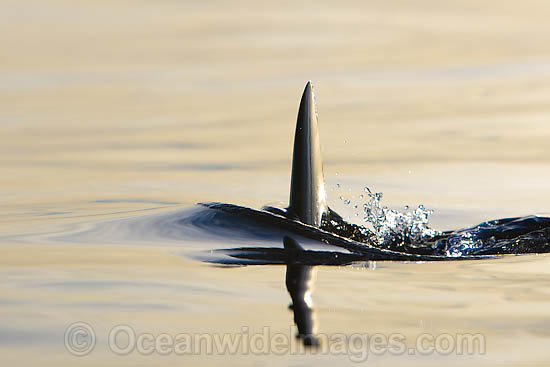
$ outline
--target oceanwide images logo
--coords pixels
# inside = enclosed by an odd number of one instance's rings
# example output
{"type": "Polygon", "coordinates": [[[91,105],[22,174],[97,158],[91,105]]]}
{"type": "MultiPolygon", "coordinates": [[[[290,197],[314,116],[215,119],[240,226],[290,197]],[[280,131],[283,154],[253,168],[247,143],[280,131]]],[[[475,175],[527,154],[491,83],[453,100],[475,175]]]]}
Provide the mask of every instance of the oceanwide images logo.
{"type": "MultiPolygon", "coordinates": [[[[295,338],[296,328],[291,326],[287,332],[273,332],[267,326],[258,331],[253,331],[245,325],[236,333],[161,333],[137,332],[131,325],[119,324],[111,328],[104,340],[107,344],[108,351],[116,355],[123,356],[134,354],[146,355],[248,355],[345,355],[353,362],[365,362],[370,355],[444,355],[486,355],[486,342],[483,334],[465,333],[458,334],[447,333],[435,334],[425,333],[417,335],[413,340],[408,340],[403,333],[363,333],[345,334],[341,333],[325,334],[319,333],[314,336],[320,346],[308,347],[295,338]]],[[[74,356],[83,357],[92,352],[96,346],[96,333],[89,323],[75,322],[67,327],[64,336],[65,349],[74,356]]]]}
{"type": "Polygon", "coordinates": [[[84,356],[90,353],[95,348],[96,340],[95,330],[88,324],[84,322],[75,322],[67,327],[64,336],[64,345],[68,352],[76,356],[84,356]]]}

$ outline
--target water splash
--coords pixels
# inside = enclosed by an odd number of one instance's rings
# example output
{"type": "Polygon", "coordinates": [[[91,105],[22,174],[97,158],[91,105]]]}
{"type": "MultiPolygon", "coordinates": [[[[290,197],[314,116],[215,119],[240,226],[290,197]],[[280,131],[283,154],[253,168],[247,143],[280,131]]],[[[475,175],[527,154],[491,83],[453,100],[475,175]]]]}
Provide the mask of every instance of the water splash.
{"type": "MultiPolygon", "coordinates": [[[[360,228],[365,232],[373,231],[379,246],[384,247],[393,247],[397,245],[420,246],[431,240],[436,236],[442,233],[429,227],[429,216],[433,214],[433,210],[428,209],[421,205],[412,210],[406,205],[403,212],[383,206],[381,202],[383,196],[383,192],[373,192],[367,186],[364,189],[367,201],[362,193],[358,197],[359,201],[357,202],[340,195],[340,200],[347,206],[351,206],[355,209],[361,208],[364,225],[360,228]]],[[[356,211],[354,216],[358,217],[360,212],[356,211]]]]}
{"type": "Polygon", "coordinates": [[[374,246],[395,251],[421,255],[434,255],[455,258],[466,256],[535,253],[550,253],[550,218],[534,216],[501,219],[485,222],[473,227],[451,231],[439,231],[429,226],[429,219],[433,211],[421,205],[413,209],[406,205],[401,211],[389,208],[381,203],[383,195],[381,192],[373,192],[367,186],[360,195],[352,195],[349,188],[344,189],[339,181],[333,191],[337,191],[342,204],[352,210],[354,219],[361,217],[364,221],[360,225],[349,222],[349,214],[346,221],[332,212],[330,220],[325,221],[323,229],[359,242],[368,243],[374,246]]]}
{"type": "Polygon", "coordinates": [[[466,255],[473,253],[477,250],[482,249],[485,243],[483,242],[491,243],[495,240],[491,238],[485,241],[482,240],[478,235],[479,230],[473,229],[474,230],[460,231],[452,234],[446,239],[445,250],[445,255],[452,257],[458,257],[466,255]]]}
{"type": "Polygon", "coordinates": [[[429,227],[429,217],[434,211],[427,208],[420,204],[416,209],[411,210],[406,205],[403,212],[383,206],[381,202],[384,193],[378,192],[373,192],[366,186],[364,190],[370,200],[363,204],[363,222],[371,224],[380,245],[387,245],[392,243],[415,244],[422,244],[440,234],[440,232],[429,227]]]}

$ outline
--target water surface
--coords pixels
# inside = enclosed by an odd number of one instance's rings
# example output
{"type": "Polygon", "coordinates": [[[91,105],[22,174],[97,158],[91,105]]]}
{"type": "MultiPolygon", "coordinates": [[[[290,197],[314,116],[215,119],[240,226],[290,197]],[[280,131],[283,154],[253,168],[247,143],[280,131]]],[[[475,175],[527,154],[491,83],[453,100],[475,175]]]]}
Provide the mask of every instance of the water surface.
{"type": "MultiPolygon", "coordinates": [[[[337,212],[354,220],[353,213],[338,198],[342,195],[359,195],[365,185],[384,193],[384,204],[397,208],[422,204],[434,210],[430,223],[440,230],[464,228],[490,219],[548,213],[550,205],[549,117],[550,75],[548,5],[544,2],[485,1],[351,2],[339,5],[320,3],[207,3],[174,2],[4,1],[0,5],[0,42],[5,46],[0,63],[0,208],[0,321],[0,359],[7,365],[220,365],[318,365],[349,364],[348,355],[214,355],[176,356],[113,355],[105,343],[113,325],[128,324],[140,333],[239,333],[245,326],[260,332],[263,327],[292,336],[293,315],[289,309],[284,266],[221,267],[199,261],[188,253],[270,241],[249,235],[209,236],[202,231],[174,241],[138,224],[192,210],[196,202],[217,201],[259,208],[267,204],[285,206],[288,198],[292,137],[301,88],[307,79],[315,80],[329,203],[337,212]],[[97,333],[97,347],[86,357],[71,356],[62,344],[66,326],[78,320],[91,324],[97,333]]],[[[487,341],[486,355],[370,355],[367,363],[402,366],[477,365],[548,365],[550,266],[549,256],[529,255],[471,262],[422,263],[380,262],[344,267],[317,267],[312,297],[319,333],[402,333],[411,344],[422,333],[482,333],[487,341]]]]}

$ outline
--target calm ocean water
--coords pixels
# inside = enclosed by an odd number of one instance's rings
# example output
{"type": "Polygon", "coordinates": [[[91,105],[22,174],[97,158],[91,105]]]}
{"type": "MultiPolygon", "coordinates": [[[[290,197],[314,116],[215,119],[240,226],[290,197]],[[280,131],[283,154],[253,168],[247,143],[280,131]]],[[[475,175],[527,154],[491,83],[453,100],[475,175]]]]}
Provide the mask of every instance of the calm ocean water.
{"type": "MultiPolygon", "coordinates": [[[[348,2],[337,5],[317,2],[259,4],[247,1],[197,4],[188,2],[0,1],[0,42],[5,46],[0,61],[0,254],[0,360],[6,365],[234,365],[329,365],[355,362],[401,366],[477,365],[546,366],[550,341],[550,257],[537,255],[457,263],[373,263],[344,267],[315,267],[311,283],[315,329],[323,335],[401,335],[407,348],[402,352],[343,343],[344,353],[297,353],[239,349],[231,354],[204,351],[180,355],[168,347],[168,356],[136,349],[120,356],[108,339],[114,327],[127,324],[137,336],[236,335],[247,340],[267,327],[271,335],[282,335],[290,348],[298,348],[283,266],[220,267],[198,261],[194,253],[262,241],[249,232],[235,232],[226,238],[198,230],[174,234],[163,232],[158,222],[194,210],[197,202],[218,201],[258,208],[266,204],[286,206],[288,196],[292,140],[299,97],[306,79],[315,80],[328,199],[332,208],[354,221],[353,211],[338,199],[341,195],[358,196],[365,186],[384,193],[384,204],[396,208],[421,204],[435,211],[430,222],[437,229],[463,228],[490,219],[550,212],[550,127],[550,26],[546,19],[550,6],[543,1],[486,1],[348,2]],[[463,334],[482,335],[485,353],[458,353],[456,348],[422,352],[416,343],[424,335],[454,340],[463,334]],[[67,346],[67,329],[77,321],[94,328],[96,347],[83,357],[67,346]]],[[[74,333],[72,348],[85,348],[89,335],[74,333]]]]}

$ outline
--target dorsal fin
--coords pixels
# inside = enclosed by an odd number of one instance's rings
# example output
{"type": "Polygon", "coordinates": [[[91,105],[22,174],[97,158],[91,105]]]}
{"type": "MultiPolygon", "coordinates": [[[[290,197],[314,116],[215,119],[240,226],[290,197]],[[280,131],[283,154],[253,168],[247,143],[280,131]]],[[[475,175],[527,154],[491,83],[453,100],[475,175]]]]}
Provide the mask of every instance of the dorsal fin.
{"type": "Polygon", "coordinates": [[[318,130],[317,117],[313,87],[310,81],[306,85],[301,100],[297,120],[294,144],[292,170],[289,206],[289,214],[302,222],[319,228],[323,216],[328,212],[324,182],[322,162],[318,130]]]}

